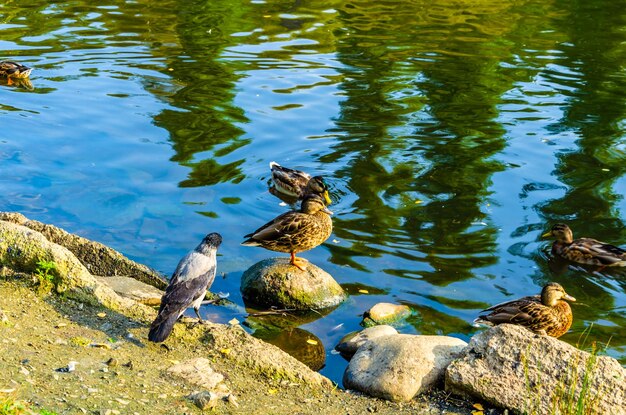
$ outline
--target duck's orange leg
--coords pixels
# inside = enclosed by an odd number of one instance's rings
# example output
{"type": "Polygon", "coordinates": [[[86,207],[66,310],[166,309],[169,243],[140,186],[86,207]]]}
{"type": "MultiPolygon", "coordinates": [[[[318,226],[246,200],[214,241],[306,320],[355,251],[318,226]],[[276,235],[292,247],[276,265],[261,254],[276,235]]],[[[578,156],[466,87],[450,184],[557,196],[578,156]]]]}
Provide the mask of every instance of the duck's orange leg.
{"type": "Polygon", "coordinates": [[[290,264],[294,265],[295,266],[301,270],[304,271],[306,270],[306,267],[302,259],[298,258],[295,256],[295,252],[292,251],[291,254],[290,260],[290,264]]]}

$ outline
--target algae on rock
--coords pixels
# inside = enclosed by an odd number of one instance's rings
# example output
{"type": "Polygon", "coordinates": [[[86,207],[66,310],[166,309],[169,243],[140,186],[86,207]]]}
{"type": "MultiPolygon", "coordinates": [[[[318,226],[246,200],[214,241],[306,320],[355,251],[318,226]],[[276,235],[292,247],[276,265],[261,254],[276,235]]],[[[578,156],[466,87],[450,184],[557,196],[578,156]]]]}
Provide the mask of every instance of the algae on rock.
{"type": "Polygon", "coordinates": [[[298,310],[321,309],[336,306],[347,298],[342,288],[330,275],[312,263],[308,263],[305,272],[290,264],[288,258],[269,258],[255,264],[243,273],[241,285],[241,290],[244,301],[248,304],[270,307],[288,308],[298,310]]]}

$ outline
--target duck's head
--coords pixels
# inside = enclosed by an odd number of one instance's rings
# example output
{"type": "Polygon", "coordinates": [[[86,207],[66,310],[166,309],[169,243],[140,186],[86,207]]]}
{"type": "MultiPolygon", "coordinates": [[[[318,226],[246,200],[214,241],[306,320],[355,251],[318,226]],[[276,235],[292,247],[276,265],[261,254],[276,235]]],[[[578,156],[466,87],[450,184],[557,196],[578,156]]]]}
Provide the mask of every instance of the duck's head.
{"type": "Polygon", "coordinates": [[[12,61],[4,61],[0,63],[0,69],[8,76],[12,78],[23,79],[28,78],[31,72],[32,72],[32,68],[26,66],[12,61]]]}
{"type": "Polygon", "coordinates": [[[305,195],[314,194],[318,194],[323,198],[325,205],[330,205],[332,202],[329,196],[328,187],[322,176],[315,176],[310,179],[305,189],[304,193],[305,195]]]}
{"type": "Polygon", "coordinates": [[[22,65],[14,74],[13,76],[20,79],[24,79],[29,77],[33,69],[22,65]]]}
{"type": "Polygon", "coordinates": [[[542,237],[552,237],[558,241],[561,242],[571,243],[573,240],[573,233],[567,224],[559,223],[553,226],[550,231],[542,235],[542,237]]]}
{"type": "Polygon", "coordinates": [[[321,195],[313,193],[305,196],[302,202],[301,209],[302,213],[310,214],[314,214],[320,211],[332,216],[332,212],[327,208],[321,195]]]}
{"type": "Polygon", "coordinates": [[[542,304],[552,307],[556,305],[559,300],[565,300],[575,302],[576,300],[575,298],[566,293],[562,286],[559,283],[551,282],[544,286],[541,293],[541,300],[542,304]]]}

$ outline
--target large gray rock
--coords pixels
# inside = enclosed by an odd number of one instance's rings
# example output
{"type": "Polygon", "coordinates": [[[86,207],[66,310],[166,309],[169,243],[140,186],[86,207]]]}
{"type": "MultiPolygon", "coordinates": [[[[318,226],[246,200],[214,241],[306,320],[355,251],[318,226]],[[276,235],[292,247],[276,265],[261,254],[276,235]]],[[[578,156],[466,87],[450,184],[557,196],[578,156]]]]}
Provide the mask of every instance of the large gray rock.
{"type": "Polygon", "coordinates": [[[356,352],[358,348],[368,341],[380,337],[398,334],[397,330],[391,326],[387,325],[379,325],[367,328],[360,331],[349,333],[342,338],[336,346],[335,349],[341,353],[345,358],[351,358],[356,352]]]}
{"type": "Polygon", "coordinates": [[[340,285],[327,273],[320,268],[311,263],[307,263],[305,272],[290,264],[288,258],[269,258],[255,264],[243,273],[241,284],[241,290],[243,298],[246,304],[267,307],[289,308],[299,310],[321,309],[335,306],[342,302],[346,296],[340,285]]]}
{"type": "Polygon", "coordinates": [[[129,299],[120,297],[109,287],[99,282],[76,257],[73,253],[66,248],[48,240],[43,234],[28,227],[9,221],[0,220],[0,263],[12,270],[22,272],[36,272],[38,261],[47,261],[54,262],[55,267],[52,272],[54,289],[58,292],[83,302],[98,303],[115,310],[123,310],[127,313],[137,317],[153,316],[154,311],[150,308],[129,299]]]}
{"type": "Polygon", "coordinates": [[[132,261],[120,253],[100,243],[75,235],[55,226],[29,219],[17,212],[0,212],[0,221],[9,222],[27,227],[43,235],[48,241],[66,248],[85,266],[92,275],[103,276],[130,276],[136,279],[161,289],[165,289],[167,282],[161,274],[142,264],[132,261]]]}
{"type": "Polygon", "coordinates": [[[417,394],[425,392],[443,380],[445,368],[467,344],[460,339],[444,336],[430,336],[399,334],[376,338],[364,343],[356,352],[344,374],[343,381],[344,387],[360,391],[373,396],[393,401],[411,401],[417,394]]]}
{"type": "Polygon", "coordinates": [[[446,372],[446,389],[453,393],[475,399],[486,401],[496,406],[507,408],[519,413],[563,413],[563,406],[568,405],[575,408],[580,403],[586,406],[584,413],[593,413],[611,415],[626,414],[626,371],[615,359],[605,356],[594,356],[552,337],[534,334],[523,327],[505,324],[495,327],[474,336],[460,358],[451,363],[446,372]]]}

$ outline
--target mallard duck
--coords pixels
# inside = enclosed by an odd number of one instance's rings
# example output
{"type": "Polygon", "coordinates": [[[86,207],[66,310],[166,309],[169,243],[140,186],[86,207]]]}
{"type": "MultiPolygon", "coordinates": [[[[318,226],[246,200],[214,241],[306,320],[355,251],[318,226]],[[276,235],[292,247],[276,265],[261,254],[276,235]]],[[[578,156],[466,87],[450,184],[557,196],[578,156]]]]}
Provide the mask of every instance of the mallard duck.
{"type": "Polygon", "coordinates": [[[317,193],[321,194],[326,204],[331,205],[331,200],[328,193],[328,188],[322,176],[311,177],[308,173],[301,171],[284,167],[273,161],[269,163],[275,190],[287,196],[299,199],[303,199],[308,194],[313,193],[317,193]]]}
{"type": "Polygon", "coordinates": [[[473,322],[491,326],[505,323],[514,324],[523,326],[538,334],[549,335],[557,338],[567,332],[572,323],[572,312],[568,303],[562,300],[576,301],[574,297],[568,295],[560,284],[552,282],[544,286],[540,295],[529,296],[496,305],[482,311],[491,313],[477,317],[473,322]]]}
{"type": "Polygon", "coordinates": [[[12,82],[12,78],[18,79],[22,79],[27,78],[30,74],[33,69],[15,62],[11,61],[0,61],[0,76],[8,77],[8,83],[11,84],[12,82]]]}
{"type": "Polygon", "coordinates": [[[312,176],[305,172],[284,167],[273,161],[269,163],[272,177],[276,190],[289,196],[300,198],[304,196],[304,189],[312,176]]]}
{"type": "Polygon", "coordinates": [[[546,237],[550,236],[556,239],[552,246],[552,253],[571,261],[583,264],[594,265],[603,267],[612,266],[626,266],[626,250],[616,246],[590,238],[581,238],[574,240],[572,230],[565,224],[558,223],[554,225],[549,232],[542,235],[542,237],[546,237]]]}
{"type": "Polygon", "coordinates": [[[330,217],[331,212],[327,209],[321,196],[317,194],[308,194],[303,201],[300,210],[283,213],[250,234],[245,235],[246,240],[241,244],[245,246],[260,246],[269,250],[287,253],[291,253],[290,263],[302,270],[306,269],[303,262],[300,258],[296,258],[295,254],[301,252],[309,250],[321,244],[332,234],[332,221],[330,217]]]}

